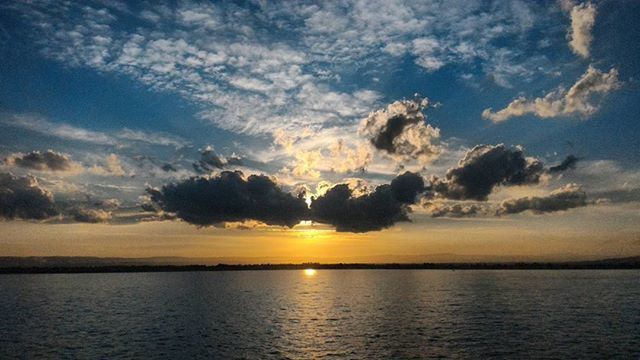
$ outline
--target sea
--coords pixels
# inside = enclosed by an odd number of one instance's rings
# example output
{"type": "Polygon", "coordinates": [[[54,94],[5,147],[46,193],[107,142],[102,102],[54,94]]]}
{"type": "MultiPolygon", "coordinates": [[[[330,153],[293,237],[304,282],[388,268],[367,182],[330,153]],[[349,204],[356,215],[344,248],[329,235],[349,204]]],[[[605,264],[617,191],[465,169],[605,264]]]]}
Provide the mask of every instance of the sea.
{"type": "Polygon", "coordinates": [[[261,271],[0,275],[0,359],[26,358],[31,359],[113,359],[126,358],[151,359],[449,359],[640,359],[640,270],[433,270],[274,270],[261,271]]]}

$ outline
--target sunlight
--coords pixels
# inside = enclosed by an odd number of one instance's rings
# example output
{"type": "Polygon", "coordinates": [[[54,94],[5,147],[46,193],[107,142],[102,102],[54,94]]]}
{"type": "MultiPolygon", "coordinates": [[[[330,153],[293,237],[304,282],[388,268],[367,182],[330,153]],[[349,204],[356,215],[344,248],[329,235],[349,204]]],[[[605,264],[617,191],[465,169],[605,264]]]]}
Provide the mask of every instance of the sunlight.
{"type": "Polygon", "coordinates": [[[304,270],[304,274],[309,277],[314,276],[318,273],[317,272],[315,269],[309,268],[304,270]]]}

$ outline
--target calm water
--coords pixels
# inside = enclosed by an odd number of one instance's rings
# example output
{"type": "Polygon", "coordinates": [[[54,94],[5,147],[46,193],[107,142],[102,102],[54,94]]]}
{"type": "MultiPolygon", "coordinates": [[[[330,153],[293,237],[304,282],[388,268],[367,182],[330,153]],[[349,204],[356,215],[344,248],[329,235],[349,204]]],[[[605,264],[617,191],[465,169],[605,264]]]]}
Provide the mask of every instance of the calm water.
{"type": "Polygon", "coordinates": [[[444,271],[422,270],[324,270],[311,277],[300,271],[281,271],[103,274],[0,275],[0,358],[112,358],[116,357],[153,358],[355,358],[359,359],[444,357],[449,358],[640,358],[640,271],[444,271]]]}

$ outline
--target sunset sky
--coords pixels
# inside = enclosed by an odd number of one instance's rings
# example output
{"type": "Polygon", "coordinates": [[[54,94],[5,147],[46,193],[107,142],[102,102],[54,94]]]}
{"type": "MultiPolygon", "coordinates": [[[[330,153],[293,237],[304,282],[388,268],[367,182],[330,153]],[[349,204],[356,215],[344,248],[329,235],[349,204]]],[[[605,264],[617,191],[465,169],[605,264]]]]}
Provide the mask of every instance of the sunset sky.
{"type": "Polygon", "coordinates": [[[0,13],[0,256],[179,256],[216,258],[226,262],[446,261],[517,259],[562,260],[640,255],[640,61],[640,1],[423,1],[219,2],[67,1],[2,1],[0,13]]]}

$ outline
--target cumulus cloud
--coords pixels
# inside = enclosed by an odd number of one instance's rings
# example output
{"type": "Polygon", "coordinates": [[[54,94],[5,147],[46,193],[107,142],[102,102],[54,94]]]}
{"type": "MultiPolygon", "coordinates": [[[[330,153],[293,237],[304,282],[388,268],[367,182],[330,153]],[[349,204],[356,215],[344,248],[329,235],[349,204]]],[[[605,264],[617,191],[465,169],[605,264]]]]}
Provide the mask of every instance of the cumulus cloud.
{"type": "Polygon", "coordinates": [[[168,213],[173,213],[179,218],[189,223],[201,226],[207,226],[230,222],[240,222],[248,220],[256,220],[266,224],[292,227],[297,224],[307,216],[308,208],[303,197],[297,197],[280,189],[273,180],[263,175],[251,175],[245,179],[240,171],[224,171],[213,177],[193,177],[178,183],[167,184],[160,189],[148,189],[150,200],[162,210],[168,213]]]}
{"type": "Polygon", "coordinates": [[[598,111],[600,105],[594,100],[595,95],[603,96],[610,92],[619,88],[621,84],[618,78],[618,71],[614,68],[604,73],[590,66],[587,70],[575,84],[568,90],[561,88],[551,92],[544,96],[531,100],[521,97],[514,100],[503,109],[494,113],[490,107],[482,112],[482,117],[496,123],[504,122],[512,117],[517,117],[531,114],[543,118],[548,118],[560,116],[572,116],[576,115],[586,117],[591,115],[598,111]]]}
{"type": "Polygon", "coordinates": [[[367,167],[372,160],[372,155],[367,146],[359,145],[352,147],[346,145],[343,139],[339,139],[329,146],[331,166],[331,171],[342,173],[361,172],[359,173],[365,172],[367,167]]]}
{"type": "Polygon", "coordinates": [[[560,172],[575,168],[575,167],[577,163],[580,159],[577,157],[573,155],[568,155],[561,163],[555,166],[553,166],[549,168],[549,172],[554,173],[560,172]]]}
{"type": "Polygon", "coordinates": [[[366,118],[361,121],[359,133],[367,138],[374,147],[400,162],[415,160],[423,164],[429,163],[439,155],[441,150],[437,143],[440,137],[440,130],[426,123],[426,118],[422,111],[428,104],[428,99],[418,99],[397,101],[380,110],[373,112],[366,118]]]}
{"type": "Polygon", "coordinates": [[[13,219],[17,218],[42,220],[48,218],[57,214],[55,207],[52,193],[41,187],[33,176],[17,177],[9,173],[0,173],[0,218],[9,219],[13,219]]]}
{"type": "Polygon", "coordinates": [[[448,170],[444,179],[433,177],[432,182],[432,191],[441,197],[458,200],[472,200],[485,201],[496,185],[519,185],[537,183],[543,173],[543,163],[533,157],[525,157],[522,148],[518,147],[511,149],[507,148],[502,144],[497,145],[478,145],[468,151],[457,167],[448,170]]]}
{"type": "Polygon", "coordinates": [[[501,203],[499,208],[496,213],[499,215],[520,213],[528,210],[538,214],[561,211],[567,210],[573,208],[586,206],[588,204],[586,195],[581,186],[571,183],[553,191],[547,197],[527,197],[507,200],[501,203]]]}
{"type": "Polygon", "coordinates": [[[420,175],[411,172],[407,172],[394,179],[391,183],[378,186],[374,191],[354,197],[354,191],[346,184],[335,185],[323,195],[313,199],[310,206],[313,220],[319,222],[333,225],[338,232],[358,232],[378,231],[391,226],[398,222],[409,221],[408,212],[410,211],[408,206],[415,203],[417,195],[424,191],[424,181],[420,175]]]}
{"type": "Polygon", "coordinates": [[[230,166],[238,165],[242,165],[242,161],[239,157],[234,154],[229,157],[228,158],[217,154],[212,146],[208,146],[202,150],[201,149],[200,156],[201,156],[200,160],[194,163],[193,166],[196,171],[200,173],[208,173],[216,169],[221,169],[230,166]]]}
{"type": "Polygon", "coordinates": [[[120,159],[117,155],[112,153],[107,156],[106,157],[103,164],[99,165],[94,165],[88,170],[94,174],[104,176],[116,176],[120,177],[128,175],[127,171],[123,168],[122,163],[120,159]]]}
{"type": "Polygon", "coordinates": [[[17,153],[9,155],[8,157],[4,159],[4,163],[9,166],[13,166],[40,171],[63,172],[78,172],[82,171],[82,167],[77,163],[73,162],[68,155],[52,151],[51,149],[44,152],[34,151],[26,153],[17,153]]]}
{"type": "Polygon", "coordinates": [[[595,23],[596,12],[596,6],[591,3],[583,3],[578,5],[573,6],[570,11],[571,21],[571,27],[567,36],[569,40],[569,45],[574,53],[584,58],[588,58],[590,53],[589,48],[592,41],[592,30],[595,23]]]}

